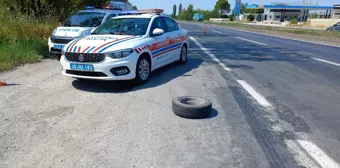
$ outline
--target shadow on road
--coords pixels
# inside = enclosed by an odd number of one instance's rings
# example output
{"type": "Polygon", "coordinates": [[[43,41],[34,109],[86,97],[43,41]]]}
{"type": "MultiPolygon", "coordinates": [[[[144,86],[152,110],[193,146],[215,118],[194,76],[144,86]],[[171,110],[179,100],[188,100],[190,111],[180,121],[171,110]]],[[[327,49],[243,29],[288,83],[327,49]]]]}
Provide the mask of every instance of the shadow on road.
{"type": "Polygon", "coordinates": [[[216,109],[212,108],[212,110],[208,117],[205,119],[210,119],[214,118],[218,116],[218,111],[216,109]]]}
{"type": "Polygon", "coordinates": [[[84,80],[74,80],[71,84],[77,89],[90,92],[103,93],[121,93],[150,88],[162,85],[168,82],[181,76],[184,77],[191,76],[186,73],[194,69],[199,67],[202,63],[204,59],[190,57],[185,65],[180,65],[176,63],[173,63],[161,68],[156,70],[152,73],[148,82],[142,85],[138,86],[134,85],[133,81],[106,81],[84,80]]]}

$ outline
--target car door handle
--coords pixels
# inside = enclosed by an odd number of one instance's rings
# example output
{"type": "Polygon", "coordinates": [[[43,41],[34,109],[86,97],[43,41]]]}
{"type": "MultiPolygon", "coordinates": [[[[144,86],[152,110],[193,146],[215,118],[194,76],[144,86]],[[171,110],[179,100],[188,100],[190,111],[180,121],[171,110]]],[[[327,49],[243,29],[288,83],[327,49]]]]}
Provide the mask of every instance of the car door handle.
{"type": "Polygon", "coordinates": [[[166,39],[170,39],[172,37],[166,37],[166,39]]]}

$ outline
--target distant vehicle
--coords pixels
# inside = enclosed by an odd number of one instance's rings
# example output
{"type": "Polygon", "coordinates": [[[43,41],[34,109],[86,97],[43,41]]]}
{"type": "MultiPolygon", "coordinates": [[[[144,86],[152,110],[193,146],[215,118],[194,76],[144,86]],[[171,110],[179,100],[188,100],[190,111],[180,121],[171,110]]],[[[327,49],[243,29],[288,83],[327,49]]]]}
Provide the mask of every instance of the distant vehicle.
{"type": "Polygon", "coordinates": [[[327,31],[340,31],[340,21],[339,23],[335,24],[334,25],[327,28],[327,31]]]}
{"type": "Polygon", "coordinates": [[[110,8],[109,6],[102,9],[98,9],[91,6],[87,6],[85,10],[81,10],[71,15],[63,25],[54,29],[51,35],[48,40],[49,52],[53,54],[61,54],[61,51],[67,43],[79,37],[90,35],[92,30],[93,30],[100,25],[106,21],[123,13],[120,9],[110,8]]]}
{"type": "Polygon", "coordinates": [[[195,13],[193,17],[194,20],[199,21],[204,21],[204,14],[195,13]]]}
{"type": "MultiPolygon", "coordinates": [[[[134,79],[138,83],[143,83],[147,81],[152,71],[159,68],[176,61],[184,64],[187,60],[187,55],[189,44],[188,33],[184,30],[172,19],[161,14],[164,10],[161,10],[157,13],[147,13],[145,9],[143,12],[137,15],[133,15],[119,16],[109,20],[101,25],[92,32],[92,35],[76,39],[67,44],[63,49],[60,61],[63,68],[62,74],[69,77],[84,79],[105,80],[129,80],[134,79]]],[[[158,9],[152,10],[158,11],[158,9]]]]}

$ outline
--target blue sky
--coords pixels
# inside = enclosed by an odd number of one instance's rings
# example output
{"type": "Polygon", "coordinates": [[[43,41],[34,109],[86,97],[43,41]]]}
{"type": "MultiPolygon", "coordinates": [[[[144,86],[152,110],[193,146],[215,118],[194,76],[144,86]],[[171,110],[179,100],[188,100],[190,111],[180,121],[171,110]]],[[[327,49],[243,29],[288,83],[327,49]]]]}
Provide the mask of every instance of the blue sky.
{"type": "MultiPolygon", "coordinates": [[[[182,2],[183,7],[187,7],[189,3],[190,4],[194,4],[194,8],[207,9],[213,9],[215,4],[217,0],[129,0],[131,3],[135,5],[140,9],[161,8],[165,10],[165,13],[171,14],[172,10],[173,4],[177,4],[177,5],[182,2]]],[[[271,2],[275,2],[279,1],[288,3],[294,5],[298,5],[302,4],[302,0],[242,0],[242,2],[247,2],[250,4],[260,4],[258,5],[270,4],[271,2]]],[[[340,0],[318,0],[319,1],[319,5],[327,5],[340,4],[340,0]]],[[[235,0],[229,0],[227,1],[231,4],[231,8],[234,8],[235,0]]],[[[312,1],[314,6],[315,5],[317,0],[313,0],[312,1]]]]}

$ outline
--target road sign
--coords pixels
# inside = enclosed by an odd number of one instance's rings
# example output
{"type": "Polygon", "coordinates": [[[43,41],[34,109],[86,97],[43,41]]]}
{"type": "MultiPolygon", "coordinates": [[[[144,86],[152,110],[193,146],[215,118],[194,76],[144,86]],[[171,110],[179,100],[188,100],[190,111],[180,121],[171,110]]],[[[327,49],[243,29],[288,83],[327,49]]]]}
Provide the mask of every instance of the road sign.
{"type": "Polygon", "coordinates": [[[235,5],[234,12],[234,16],[236,16],[240,15],[241,9],[241,0],[236,0],[235,5]]]}

